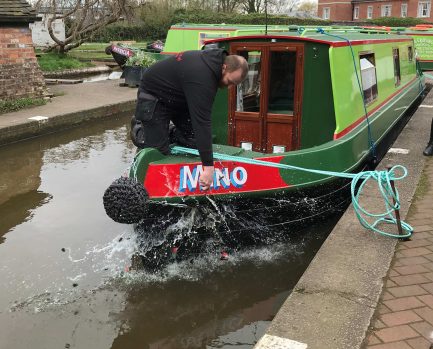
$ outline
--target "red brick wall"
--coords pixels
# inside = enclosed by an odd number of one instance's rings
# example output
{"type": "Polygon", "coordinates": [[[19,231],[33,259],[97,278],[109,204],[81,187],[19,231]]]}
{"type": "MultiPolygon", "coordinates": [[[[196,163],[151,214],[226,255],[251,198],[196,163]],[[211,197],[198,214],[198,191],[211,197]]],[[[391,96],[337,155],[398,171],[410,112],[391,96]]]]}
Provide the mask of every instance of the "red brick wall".
{"type": "MultiPolygon", "coordinates": [[[[355,21],[365,21],[367,18],[367,6],[373,6],[373,19],[381,17],[381,5],[392,5],[391,14],[392,17],[401,17],[401,4],[405,2],[408,6],[407,17],[418,17],[418,0],[405,0],[407,1],[399,0],[382,1],[370,2],[358,2],[354,1],[352,2],[345,0],[318,0],[318,16],[323,18],[323,7],[329,7],[331,12],[330,16],[330,20],[335,21],[351,21],[352,19],[355,21]],[[358,19],[353,19],[353,8],[357,6],[360,8],[359,17],[358,19]]],[[[422,18],[427,21],[433,21],[433,9],[431,9],[429,18],[422,18]]]]}
{"type": "MultiPolygon", "coordinates": [[[[359,20],[363,20],[367,19],[367,6],[373,6],[373,18],[377,18],[381,17],[381,5],[392,5],[391,14],[392,17],[401,17],[401,6],[403,3],[407,4],[407,17],[418,17],[418,1],[407,1],[393,0],[395,1],[385,2],[354,3],[354,6],[359,6],[360,12],[359,20]]],[[[428,21],[432,21],[432,10],[429,18],[422,18],[428,21]]]]}
{"type": "Polygon", "coordinates": [[[319,0],[318,5],[318,16],[323,19],[323,8],[330,8],[330,21],[352,21],[352,6],[351,1],[343,0],[319,0]]]}
{"type": "Polygon", "coordinates": [[[32,42],[31,32],[28,27],[0,27],[0,100],[13,99],[29,97],[41,97],[44,93],[46,89],[44,79],[41,71],[37,62],[32,42]]]}

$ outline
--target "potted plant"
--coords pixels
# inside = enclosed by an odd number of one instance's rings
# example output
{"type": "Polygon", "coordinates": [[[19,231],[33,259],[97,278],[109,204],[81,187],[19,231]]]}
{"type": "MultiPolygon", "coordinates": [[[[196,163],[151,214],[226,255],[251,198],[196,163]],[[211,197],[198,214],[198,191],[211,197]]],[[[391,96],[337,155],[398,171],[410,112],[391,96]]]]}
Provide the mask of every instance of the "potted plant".
{"type": "Polygon", "coordinates": [[[156,62],[156,60],[148,54],[144,52],[140,51],[134,55],[129,57],[126,62],[124,67],[123,76],[125,79],[125,83],[130,87],[137,87],[140,83],[140,81],[145,70],[150,66],[156,62]]]}

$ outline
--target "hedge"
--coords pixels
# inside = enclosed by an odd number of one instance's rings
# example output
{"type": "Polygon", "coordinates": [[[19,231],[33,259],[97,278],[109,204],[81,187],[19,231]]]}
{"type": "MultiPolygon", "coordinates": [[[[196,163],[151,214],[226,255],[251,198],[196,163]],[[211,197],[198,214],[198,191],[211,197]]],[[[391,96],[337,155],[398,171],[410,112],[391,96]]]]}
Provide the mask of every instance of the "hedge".
{"type": "Polygon", "coordinates": [[[428,23],[423,20],[419,18],[408,17],[404,18],[392,17],[383,17],[375,19],[369,20],[366,22],[381,26],[398,27],[407,27],[414,26],[418,24],[426,23],[428,23]]]}
{"type": "MultiPolygon", "coordinates": [[[[197,23],[216,24],[220,23],[233,24],[260,24],[265,25],[266,21],[264,14],[250,14],[246,15],[229,13],[209,13],[202,11],[190,11],[192,12],[177,11],[172,14],[169,19],[159,22],[154,19],[151,22],[147,21],[140,25],[135,25],[113,24],[106,27],[92,36],[91,41],[100,42],[108,42],[118,40],[130,40],[141,41],[161,39],[165,38],[171,25],[181,23],[197,23]]],[[[268,15],[268,25],[329,25],[330,22],[316,19],[309,19],[293,18],[286,16],[282,16],[268,15]]]]}
{"type": "MultiPolygon", "coordinates": [[[[266,15],[261,13],[249,14],[223,13],[219,13],[200,11],[192,11],[178,10],[167,16],[163,19],[153,18],[149,20],[144,19],[143,25],[112,24],[106,27],[92,36],[91,41],[102,42],[108,42],[118,40],[128,40],[143,41],[161,39],[165,38],[171,25],[182,23],[197,23],[216,24],[220,23],[233,24],[254,24],[265,25],[266,21],[266,15]]],[[[384,17],[362,22],[341,22],[337,24],[354,25],[372,25],[396,27],[407,27],[426,22],[418,18],[411,18],[384,17]]],[[[316,19],[295,18],[281,15],[268,15],[267,21],[269,25],[312,25],[321,26],[332,25],[332,22],[316,19]]]]}

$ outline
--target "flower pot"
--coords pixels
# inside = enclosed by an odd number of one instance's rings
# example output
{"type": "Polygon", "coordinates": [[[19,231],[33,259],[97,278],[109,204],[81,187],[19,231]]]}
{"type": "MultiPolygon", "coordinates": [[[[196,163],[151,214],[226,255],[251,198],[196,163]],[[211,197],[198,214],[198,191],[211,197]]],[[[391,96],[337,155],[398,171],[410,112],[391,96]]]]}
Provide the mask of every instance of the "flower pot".
{"type": "Polygon", "coordinates": [[[122,74],[125,79],[125,83],[130,87],[138,87],[140,83],[141,79],[146,68],[138,66],[125,66],[124,69],[123,74],[122,74]]]}

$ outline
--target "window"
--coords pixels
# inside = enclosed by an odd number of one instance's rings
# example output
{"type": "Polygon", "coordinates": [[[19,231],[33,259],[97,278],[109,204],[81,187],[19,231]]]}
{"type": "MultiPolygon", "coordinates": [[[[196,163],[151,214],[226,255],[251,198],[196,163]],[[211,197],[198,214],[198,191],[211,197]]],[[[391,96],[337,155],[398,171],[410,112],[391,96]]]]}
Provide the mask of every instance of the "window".
{"type": "Polygon", "coordinates": [[[381,16],[384,17],[391,17],[392,5],[382,5],[381,10],[381,16]]]}
{"type": "Polygon", "coordinates": [[[401,4],[401,16],[402,18],[406,18],[407,17],[407,13],[408,5],[406,3],[402,3],[404,4],[401,4]]]}
{"type": "Polygon", "coordinates": [[[248,74],[246,78],[241,84],[237,85],[236,104],[236,111],[245,112],[258,112],[260,109],[260,72],[262,56],[260,51],[240,51],[238,54],[242,55],[247,60],[248,64],[249,70],[248,74]]]}
{"type": "Polygon", "coordinates": [[[396,86],[400,85],[401,80],[400,67],[399,50],[398,48],[394,48],[393,51],[394,70],[395,87],[396,86]]]}
{"type": "Polygon", "coordinates": [[[322,18],[325,20],[329,20],[330,18],[330,9],[329,7],[325,7],[324,9],[323,7],[323,14],[322,18]]]}
{"type": "Polygon", "coordinates": [[[373,17],[373,6],[368,6],[367,9],[367,19],[372,19],[373,17]]]}
{"type": "Polygon", "coordinates": [[[418,2],[418,17],[430,17],[430,2],[426,1],[422,1],[418,2]]]}
{"type": "Polygon", "coordinates": [[[359,19],[359,7],[357,6],[358,7],[354,7],[353,19],[359,19]]]}
{"type": "Polygon", "coordinates": [[[294,51],[285,52],[275,51],[271,51],[270,56],[270,72],[268,102],[268,112],[272,113],[292,115],[294,108],[295,86],[296,64],[296,52],[294,51]]]}
{"type": "Polygon", "coordinates": [[[410,62],[413,61],[413,50],[412,46],[409,46],[408,49],[408,59],[410,62]]]}
{"type": "Polygon", "coordinates": [[[362,85],[364,98],[364,103],[368,104],[372,102],[376,99],[378,94],[375,64],[375,58],[374,53],[365,53],[360,55],[360,65],[362,85]]]}

